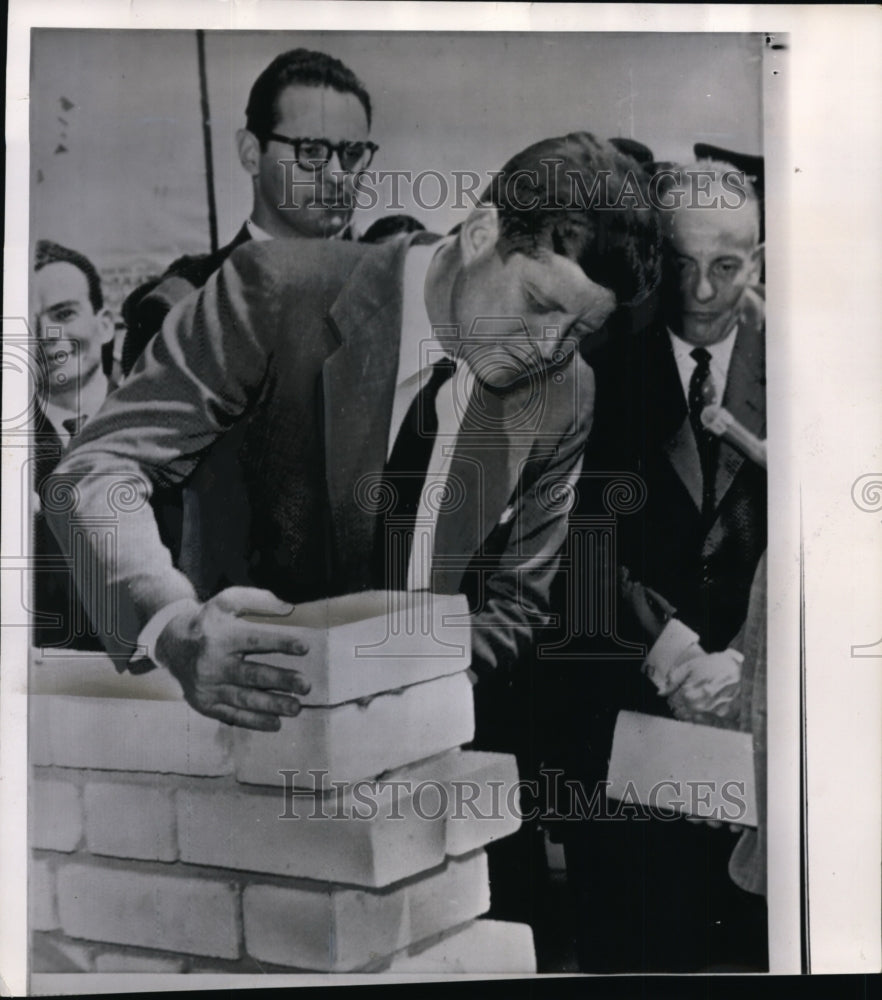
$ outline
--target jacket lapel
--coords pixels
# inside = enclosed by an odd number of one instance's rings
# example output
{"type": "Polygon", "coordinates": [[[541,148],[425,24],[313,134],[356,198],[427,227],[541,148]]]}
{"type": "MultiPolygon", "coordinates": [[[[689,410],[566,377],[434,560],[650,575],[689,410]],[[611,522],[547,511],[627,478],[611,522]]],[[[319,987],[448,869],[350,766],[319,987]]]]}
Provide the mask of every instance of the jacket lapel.
{"type": "Polygon", "coordinates": [[[31,409],[31,423],[33,438],[33,454],[35,465],[34,471],[35,481],[38,488],[44,479],[53,472],[60,459],[64,449],[61,439],[40,405],[35,402],[31,409]]]}
{"type": "Polygon", "coordinates": [[[362,258],[330,309],[329,317],[340,338],[340,347],[326,360],[323,370],[326,474],[336,552],[348,579],[369,582],[370,561],[377,515],[371,507],[371,483],[377,483],[385,463],[398,363],[402,313],[402,280],[406,245],[394,243],[362,258]]]}
{"type": "Polygon", "coordinates": [[[455,592],[469,563],[499,520],[515,491],[522,467],[532,448],[533,435],[519,433],[513,440],[502,428],[518,426],[518,413],[522,412],[532,387],[520,388],[505,394],[492,393],[477,386],[466,408],[451,462],[448,481],[454,497],[461,496],[463,501],[439,512],[435,533],[433,563],[433,589],[442,592],[455,592]]]}
{"type": "Polygon", "coordinates": [[[695,506],[700,511],[702,507],[702,493],[703,485],[700,459],[694,435],[688,418],[684,418],[676,433],[665,442],[664,450],[674,470],[682,482],[695,506]]]}
{"type": "MultiPolygon", "coordinates": [[[[730,363],[723,405],[747,430],[761,438],[765,436],[765,343],[761,303],[748,293],[739,320],[739,325],[730,363]]],[[[723,441],[721,445],[715,483],[715,500],[718,508],[746,458],[740,451],[723,441]]]]}
{"type": "Polygon", "coordinates": [[[688,415],[688,410],[668,334],[662,325],[656,331],[656,340],[647,383],[657,395],[653,409],[661,421],[662,450],[687,492],[697,510],[701,511],[703,482],[699,453],[688,415]]]}

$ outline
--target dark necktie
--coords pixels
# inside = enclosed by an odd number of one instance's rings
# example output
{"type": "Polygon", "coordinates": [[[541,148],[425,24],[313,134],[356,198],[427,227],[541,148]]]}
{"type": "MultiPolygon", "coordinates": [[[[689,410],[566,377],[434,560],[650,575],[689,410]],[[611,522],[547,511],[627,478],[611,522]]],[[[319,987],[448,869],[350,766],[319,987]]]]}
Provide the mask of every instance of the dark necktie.
{"type": "Polygon", "coordinates": [[[75,417],[70,417],[62,420],[62,426],[72,440],[80,431],[88,418],[82,414],[75,417]]]}
{"type": "Polygon", "coordinates": [[[378,577],[384,580],[389,590],[406,590],[408,568],[412,549],[415,519],[438,429],[436,399],[441,386],[451,378],[455,370],[455,361],[444,359],[433,364],[431,377],[414,399],[405,416],[384,471],[383,481],[393,498],[392,505],[379,519],[375,551],[378,577]]]}
{"type": "Polygon", "coordinates": [[[697,363],[690,379],[688,397],[689,416],[698,449],[701,464],[703,485],[702,512],[706,517],[714,508],[714,484],[718,446],[718,439],[705,428],[701,421],[701,413],[706,406],[716,402],[716,393],[710,370],[711,355],[706,349],[698,347],[691,351],[690,355],[697,363]]]}

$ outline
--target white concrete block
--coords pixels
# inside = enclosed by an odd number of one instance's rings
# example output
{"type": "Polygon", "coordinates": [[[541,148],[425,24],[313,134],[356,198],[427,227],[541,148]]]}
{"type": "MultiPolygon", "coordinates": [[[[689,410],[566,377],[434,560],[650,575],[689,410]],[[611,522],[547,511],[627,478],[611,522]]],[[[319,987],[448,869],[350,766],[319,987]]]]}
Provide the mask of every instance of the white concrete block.
{"type": "Polygon", "coordinates": [[[142,674],[119,673],[110,657],[101,652],[81,652],[69,650],[32,649],[31,654],[31,669],[29,675],[29,694],[73,695],[83,697],[131,698],[141,700],[181,700],[181,686],[167,670],[157,668],[142,674]]]}
{"type": "Polygon", "coordinates": [[[56,904],[55,889],[55,878],[49,860],[42,858],[30,858],[28,870],[28,921],[30,931],[49,931],[60,927],[56,904]]]}
{"type": "Polygon", "coordinates": [[[149,973],[181,973],[185,970],[186,960],[181,957],[109,950],[101,952],[95,959],[95,971],[100,972],[149,973]]]}
{"type": "Polygon", "coordinates": [[[92,956],[93,946],[70,940],[59,934],[37,934],[32,936],[29,957],[31,973],[79,973],[92,971],[94,967],[92,956]]]}
{"type": "Polygon", "coordinates": [[[395,957],[385,971],[398,973],[468,974],[472,973],[487,974],[501,973],[516,974],[532,974],[536,972],[536,961],[532,932],[529,925],[490,920],[476,920],[465,928],[423,949],[414,948],[395,957]]]}
{"type": "Polygon", "coordinates": [[[99,866],[71,861],[61,865],[56,873],[59,911],[63,931],[68,935],[89,940],[225,958],[236,958],[239,954],[237,916],[238,896],[234,885],[212,879],[99,866]]]}
{"type": "Polygon", "coordinates": [[[281,787],[273,791],[255,788],[197,790],[183,788],[176,795],[180,859],[192,863],[379,888],[441,864],[445,853],[445,826],[443,818],[430,823],[415,816],[406,797],[397,806],[401,818],[392,822],[385,817],[392,809],[390,792],[366,784],[351,786],[338,798],[332,794],[322,798],[309,795],[286,798],[281,787]]]}
{"type": "Polygon", "coordinates": [[[30,822],[29,827],[30,843],[33,848],[70,852],[76,849],[83,835],[83,821],[79,789],[70,782],[42,778],[36,773],[30,787],[30,822]]]}
{"type": "Polygon", "coordinates": [[[175,861],[178,854],[173,800],[170,790],[155,788],[143,783],[113,782],[88,782],[83,790],[86,815],[86,848],[93,854],[146,860],[175,861]]]}
{"type": "Polygon", "coordinates": [[[438,866],[448,853],[465,854],[518,827],[518,819],[502,811],[494,816],[489,791],[481,783],[493,777],[504,784],[512,775],[514,760],[507,755],[453,751],[417,766],[402,768],[376,782],[364,781],[340,788],[340,795],[285,794],[281,784],[276,790],[253,787],[181,788],[176,794],[180,858],[185,862],[378,888],[438,866]],[[468,788],[487,793],[485,817],[463,808],[461,819],[448,819],[462,790],[454,786],[458,778],[468,788]]]}
{"type": "Polygon", "coordinates": [[[333,781],[353,782],[459,746],[472,740],[474,733],[474,711],[472,685],[464,671],[454,675],[408,686],[397,693],[379,694],[364,704],[352,702],[328,708],[305,707],[298,717],[283,719],[280,732],[266,733],[237,729],[233,737],[237,779],[247,783],[279,785],[281,768],[299,772],[293,779],[294,786],[330,788],[333,781]],[[324,772],[320,784],[310,772],[324,772]]]}
{"type": "Polygon", "coordinates": [[[371,591],[312,602],[299,606],[286,618],[250,616],[251,620],[275,625],[288,624],[298,629],[310,650],[302,657],[261,653],[260,661],[300,670],[313,685],[303,704],[333,706],[465,670],[471,659],[470,622],[466,597],[397,592],[371,591]]]}
{"type": "Polygon", "coordinates": [[[233,769],[230,748],[230,727],[196,713],[184,700],[141,700],[130,698],[83,697],[66,695],[36,695],[31,698],[30,732],[37,734],[31,744],[31,762],[36,765],[51,764],[67,767],[143,771],[210,776],[228,773],[233,769]]]}
{"type": "MultiPolygon", "coordinates": [[[[459,855],[468,853],[515,832],[521,824],[518,802],[518,776],[516,760],[513,755],[492,752],[464,751],[450,753],[406,770],[415,789],[421,782],[438,781],[444,786],[447,800],[446,849],[447,855],[459,855]]],[[[383,777],[398,778],[403,771],[395,771],[383,777]]]]}
{"type": "Polygon", "coordinates": [[[251,885],[243,893],[246,952],[259,961],[319,971],[349,971],[398,951],[414,941],[463,923],[486,910],[490,903],[485,856],[478,854],[466,859],[450,859],[444,867],[378,892],[331,885],[325,890],[305,886],[290,887],[251,885]]]}
{"type": "Polygon", "coordinates": [[[481,851],[459,858],[449,858],[442,873],[415,880],[409,884],[408,901],[410,920],[410,943],[419,941],[485,913],[490,908],[490,889],[486,854],[481,851]]]}

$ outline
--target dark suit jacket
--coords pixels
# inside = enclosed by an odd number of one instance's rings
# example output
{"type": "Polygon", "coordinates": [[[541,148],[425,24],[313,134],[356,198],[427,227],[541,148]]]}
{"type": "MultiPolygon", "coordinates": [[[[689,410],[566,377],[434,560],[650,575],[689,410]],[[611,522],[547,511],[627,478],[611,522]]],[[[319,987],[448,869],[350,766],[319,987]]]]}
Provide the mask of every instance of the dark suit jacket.
{"type": "MultiPolygon", "coordinates": [[[[137,370],[90,423],[57,472],[74,480],[78,491],[76,517],[114,516],[118,525],[117,553],[109,559],[96,546],[89,551],[118,609],[118,627],[105,641],[110,652],[123,655],[152,615],[169,601],[194,595],[194,582],[176,569],[160,544],[150,508],[139,502],[114,503],[104,475],[140,477],[146,497],[154,484],[181,481],[202,462],[206,485],[201,504],[203,548],[217,581],[266,587],[285,600],[301,601],[378,586],[371,559],[380,517],[366,506],[359,486],[384,468],[398,360],[402,303],[402,274],[407,241],[380,246],[314,241],[307,256],[298,241],[273,241],[241,246],[199,293],[183,302],[149,346],[137,370]],[[237,459],[249,516],[234,524],[223,520],[228,501],[225,465],[215,476],[214,453],[233,426],[243,429],[237,459]],[[224,536],[210,529],[221,520],[224,536]]],[[[549,586],[566,529],[566,509],[553,502],[547,488],[577,471],[593,412],[593,379],[590,370],[576,354],[559,369],[505,394],[484,393],[485,413],[470,406],[456,444],[450,473],[463,482],[465,502],[438,515],[433,586],[440,593],[470,592],[474,611],[473,660],[478,670],[513,666],[530,646],[533,627],[547,612],[549,586]]],[[[52,527],[65,538],[69,513],[58,513],[52,527]]]]}
{"type": "Polygon", "coordinates": [[[146,282],[134,290],[123,303],[122,316],[127,329],[123,343],[122,356],[123,373],[127,376],[151,339],[156,335],[171,308],[195,289],[202,287],[208,279],[224,262],[237,247],[251,240],[247,227],[244,223],[235,236],[229,243],[212,253],[184,256],[175,260],[160,277],[146,282]]]}
{"type": "MultiPolygon", "coordinates": [[[[630,339],[612,344],[607,356],[596,360],[598,391],[595,426],[586,456],[586,470],[620,469],[639,474],[647,488],[646,504],[634,514],[620,516],[617,528],[618,562],[629,567],[632,576],[657,590],[677,607],[677,617],[697,631],[707,652],[726,648],[745,620],[748,596],[758,560],[766,545],[766,473],[728,443],[720,444],[715,480],[715,507],[709,519],[701,516],[702,478],[698,452],[667,331],[660,322],[643,340],[630,339]]],[[[749,291],[743,301],[722,404],[751,432],[765,438],[765,344],[763,300],[749,291]]]]}
{"type": "MultiPolygon", "coordinates": [[[[614,339],[591,359],[597,382],[595,417],[585,457],[585,471],[598,476],[580,483],[577,513],[587,516],[603,513],[604,473],[624,472],[639,475],[647,491],[644,505],[633,513],[617,515],[613,563],[628,566],[632,578],[653,587],[677,608],[677,616],[699,634],[702,646],[709,652],[727,648],[742,627],[756,565],[766,546],[766,472],[725,442],[720,444],[715,483],[715,508],[711,516],[703,518],[701,465],[667,330],[659,320],[643,332],[614,339]]],[[[604,776],[617,712],[622,709],[669,715],[667,704],[642,674],[639,650],[631,659],[603,659],[608,647],[598,640],[575,641],[568,653],[592,654],[560,664],[549,673],[556,677],[544,710],[547,748],[570,770],[600,778],[604,776]]],[[[747,429],[765,438],[765,348],[763,300],[750,291],[745,297],[722,402],[747,429]]],[[[643,637],[620,608],[616,608],[616,629],[621,639],[642,645],[643,637]]],[[[554,598],[562,610],[566,605],[564,594],[554,598]]]]}
{"type": "MultiPolygon", "coordinates": [[[[62,549],[48,525],[43,510],[39,509],[33,518],[33,552],[35,559],[33,578],[33,642],[35,646],[49,648],[94,650],[102,648],[99,638],[94,634],[85,610],[77,595],[62,549]]],[[[35,405],[32,418],[33,489],[39,494],[46,480],[56,469],[63,451],[62,441],[40,407],[35,405]]]]}

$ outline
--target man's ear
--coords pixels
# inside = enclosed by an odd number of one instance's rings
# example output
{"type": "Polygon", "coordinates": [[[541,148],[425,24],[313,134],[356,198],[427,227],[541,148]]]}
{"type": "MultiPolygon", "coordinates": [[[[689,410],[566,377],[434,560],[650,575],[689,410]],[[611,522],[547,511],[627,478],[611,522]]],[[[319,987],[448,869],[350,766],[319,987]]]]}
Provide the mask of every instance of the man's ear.
{"type": "Polygon", "coordinates": [[[759,282],[763,267],[764,261],[764,253],[765,249],[764,244],[758,244],[751,253],[750,270],[751,283],[755,284],[759,282]]]}
{"type": "Polygon", "coordinates": [[[261,151],[260,144],[256,136],[247,129],[242,128],[236,132],[236,141],[240,162],[244,169],[252,176],[256,176],[259,170],[261,151]]]}
{"type": "Polygon", "coordinates": [[[102,345],[113,340],[115,333],[115,325],[113,316],[109,308],[103,307],[97,314],[97,318],[101,334],[102,345]]]}
{"type": "Polygon", "coordinates": [[[481,206],[475,208],[462,225],[460,232],[459,243],[463,266],[468,266],[476,260],[486,256],[494,250],[499,236],[499,225],[498,212],[495,206],[481,206]]]}

